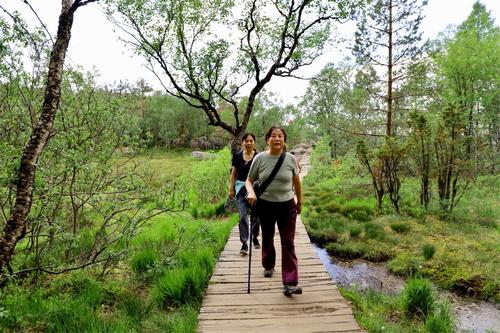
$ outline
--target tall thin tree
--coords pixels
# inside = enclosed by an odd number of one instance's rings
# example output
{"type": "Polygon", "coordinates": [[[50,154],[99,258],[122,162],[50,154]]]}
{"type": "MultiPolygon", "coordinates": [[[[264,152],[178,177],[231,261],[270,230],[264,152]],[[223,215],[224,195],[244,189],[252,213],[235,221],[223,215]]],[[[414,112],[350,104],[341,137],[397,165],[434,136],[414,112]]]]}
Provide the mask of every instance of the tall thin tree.
{"type": "Polygon", "coordinates": [[[0,274],[9,263],[13,255],[17,242],[25,236],[27,223],[27,217],[31,209],[34,183],[37,163],[47,143],[59,105],[61,93],[61,85],[64,63],[71,36],[71,32],[74,20],[74,15],[77,9],[88,4],[100,0],[62,0],[62,4],[56,39],[51,52],[43,105],[40,117],[32,132],[29,141],[23,151],[17,176],[16,193],[15,202],[0,239],[0,274]]]}

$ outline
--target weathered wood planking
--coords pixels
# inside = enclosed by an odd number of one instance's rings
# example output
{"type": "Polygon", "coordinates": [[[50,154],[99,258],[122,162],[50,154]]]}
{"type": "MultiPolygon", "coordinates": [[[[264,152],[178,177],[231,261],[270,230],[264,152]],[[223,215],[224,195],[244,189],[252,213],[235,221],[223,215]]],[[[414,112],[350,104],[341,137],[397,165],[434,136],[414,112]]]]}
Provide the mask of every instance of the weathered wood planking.
{"type": "Polygon", "coordinates": [[[237,225],[233,230],[224,250],[221,254],[213,275],[206,290],[199,316],[198,332],[235,333],[248,333],[252,332],[265,333],[285,332],[289,333],[310,332],[363,332],[355,321],[350,305],[340,294],[335,284],[329,276],[314,250],[303,225],[298,218],[296,236],[296,251],[299,262],[299,283],[303,289],[303,294],[287,297],[282,294],[281,267],[281,250],[279,234],[276,228],[275,243],[277,254],[275,272],[272,278],[264,278],[261,263],[261,250],[253,249],[252,258],[251,293],[247,295],[248,256],[242,257],[238,253],[241,246],[237,225]]]}

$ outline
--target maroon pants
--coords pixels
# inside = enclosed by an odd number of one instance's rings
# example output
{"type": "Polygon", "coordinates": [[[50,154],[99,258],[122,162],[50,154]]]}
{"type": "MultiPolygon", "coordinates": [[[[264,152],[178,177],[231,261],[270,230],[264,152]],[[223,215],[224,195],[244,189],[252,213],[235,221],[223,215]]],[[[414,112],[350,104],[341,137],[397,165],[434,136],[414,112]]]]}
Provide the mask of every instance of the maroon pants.
{"type": "Polygon", "coordinates": [[[276,258],[276,252],[274,244],[275,224],[277,223],[281,241],[282,259],[282,278],[283,284],[292,285],[297,285],[298,281],[298,261],[295,252],[294,241],[296,225],[297,209],[294,199],[284,202],[271,202],[259,199],[257,205],[258,215],[260,219],[262,234],[262,264],[265,269],[274,269],[276,258]]]}

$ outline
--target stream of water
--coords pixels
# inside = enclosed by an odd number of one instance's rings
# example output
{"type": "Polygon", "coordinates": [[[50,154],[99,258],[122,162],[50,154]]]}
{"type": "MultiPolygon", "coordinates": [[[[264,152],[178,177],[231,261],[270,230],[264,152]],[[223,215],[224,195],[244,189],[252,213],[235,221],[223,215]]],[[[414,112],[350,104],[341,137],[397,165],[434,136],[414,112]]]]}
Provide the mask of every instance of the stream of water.
{"type": "MultiPolygon", "coordinates": [[[[343,261],[337,259],[333,260],[326,251],[327,250],[315,246],[316,251],[328,272],[334,281],[339,285],[346,287],[354,287],[363,291],[369,288],[393,295],[398,294],[403,290],[405,284],[405,280],[391,274],[383,264],[377,264],[361,260],[343,261]]],[[[456,295],[448,292],[439,291],[440,297],[446,297],[450,302],[452,306],[459,332],[489,333],[491,332],[500,333],[500,308],[491,303],[470,298],[462,297],[456,295]]]]}

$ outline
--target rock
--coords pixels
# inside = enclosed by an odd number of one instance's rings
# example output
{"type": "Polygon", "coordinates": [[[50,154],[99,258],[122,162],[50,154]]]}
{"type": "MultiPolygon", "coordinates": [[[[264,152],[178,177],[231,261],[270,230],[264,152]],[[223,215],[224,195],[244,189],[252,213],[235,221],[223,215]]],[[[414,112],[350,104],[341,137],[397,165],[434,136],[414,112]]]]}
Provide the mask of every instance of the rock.
{"type": "Polygon", "coordinates": [[[204,160],[213,159],[217,157],[217,155],[212,153],[199,151],[194,151],[191,153],[192,157],[193,157],[199,160],[204,160]]]}

